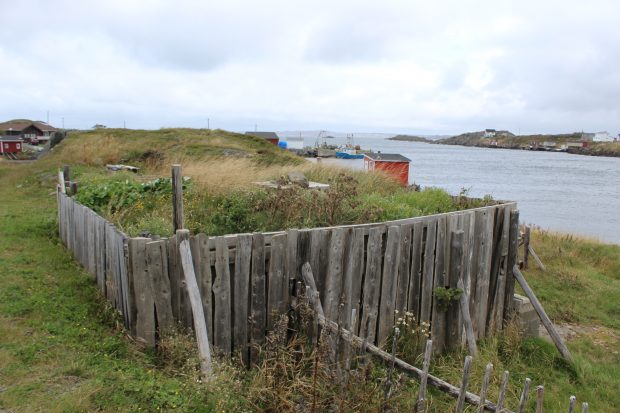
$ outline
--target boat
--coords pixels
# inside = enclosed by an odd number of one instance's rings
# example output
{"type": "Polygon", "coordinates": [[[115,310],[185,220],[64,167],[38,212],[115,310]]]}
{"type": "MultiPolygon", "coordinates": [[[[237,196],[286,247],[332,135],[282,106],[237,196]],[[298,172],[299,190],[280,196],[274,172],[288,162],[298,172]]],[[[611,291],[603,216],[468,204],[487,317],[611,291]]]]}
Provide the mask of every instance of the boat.
{"type": "Polygon", "coordinates": [[[364,159],[364,152],[360,149],[359,145],[354,145],[353,140],[353,134],[347,136],[347,144],[341,147],[336,150],[336,158],[345,159],[364,159]]]}
{"type": "Polygon", "coordinates": [[[352,148],[341,148],[336,151],[336,158],[343,159],[363,159],[364,157],[364,153],[358,154],[356,149],[352,148]]]}

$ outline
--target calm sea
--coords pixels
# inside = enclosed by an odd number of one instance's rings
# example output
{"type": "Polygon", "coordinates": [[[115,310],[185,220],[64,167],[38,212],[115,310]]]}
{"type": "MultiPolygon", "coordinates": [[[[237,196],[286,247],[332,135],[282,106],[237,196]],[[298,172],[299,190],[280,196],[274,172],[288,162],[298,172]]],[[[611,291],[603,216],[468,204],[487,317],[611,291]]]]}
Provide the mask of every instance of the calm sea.
{"type": "MultiPolygon", "coordinates": [[[[537,225],[545,229],[582,235],[597,238],[604,242],[620,244],[620,158],[591,157],[560,153],[491,149],[440,145],[412,142],[392,141],[380,138],[358,138],[355,142],[363,147],[388,153],[399,153],[411,159],[410,181],[425,186],[441,187],[453,194],[458,194],[462,188],[467,189],[470,196],[479,197],[489,194],[495,199],[517,201],[521,221],[537,225]]],[[[329,160],[353,168],[363,168],[363,160],[329,160]]],[[[345,139],[338,138],[328,141],[335,144],[343,143],[345,139]]],[[[314,144],[306,138],[307,144],[314,144]]]]}

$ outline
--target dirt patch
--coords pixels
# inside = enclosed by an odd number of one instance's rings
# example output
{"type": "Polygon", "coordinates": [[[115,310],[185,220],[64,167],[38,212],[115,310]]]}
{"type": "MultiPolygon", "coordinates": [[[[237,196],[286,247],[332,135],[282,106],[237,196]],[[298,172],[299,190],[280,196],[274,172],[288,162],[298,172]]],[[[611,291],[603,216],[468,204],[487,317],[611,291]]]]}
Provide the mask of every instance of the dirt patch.
{"type": "MultiPolygon", "coordinates": [[[[620,335],[613,330],[602,326],[597,326],[573,324],[568,323],[566,324],[555,325],[557,331],[562,338],[567,341],[586,335],[591,338],[592,342],[596,345],[612,351],[614,354],[618,354],[618,350],[612,350],[617,343],[620,342],[620,335]]],[[[552,341],[546,329],[541,324],[540,331],[540,337],[544,338],[550,341],[552,341]]]]}

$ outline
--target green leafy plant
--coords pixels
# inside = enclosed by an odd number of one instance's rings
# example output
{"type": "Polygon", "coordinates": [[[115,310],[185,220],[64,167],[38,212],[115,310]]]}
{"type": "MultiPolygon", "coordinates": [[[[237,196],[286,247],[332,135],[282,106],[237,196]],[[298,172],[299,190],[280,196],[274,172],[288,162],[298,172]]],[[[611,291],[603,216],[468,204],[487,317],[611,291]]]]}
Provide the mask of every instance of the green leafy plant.
{"type": "Polygon", "coordinates": [[[452,303],[454,303],[458,301],[463,293],[463,290],[459,288],[438,287],[433,290],[434,297],[437,301],[438,308],[443,311],[446,311],[452,303]]]}

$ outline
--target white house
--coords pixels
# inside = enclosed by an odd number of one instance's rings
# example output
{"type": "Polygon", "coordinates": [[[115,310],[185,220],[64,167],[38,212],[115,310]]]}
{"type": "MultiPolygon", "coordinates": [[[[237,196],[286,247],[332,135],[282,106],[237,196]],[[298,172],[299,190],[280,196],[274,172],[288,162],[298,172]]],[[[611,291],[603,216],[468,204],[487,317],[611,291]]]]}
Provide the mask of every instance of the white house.
{"type": "Polygon", "coordinates": [[[593,141],[596,142],[612,142],[613,138],[608,132],[604,131],[605,132],[597,132],[594,134],[593,141]]]}
{"type": "Polygon", "coordinates": [[[495,136],[496,134],[496,130],[494,129],[485,129],[484,134],[484,138],[491,138],[495,136]]]}

